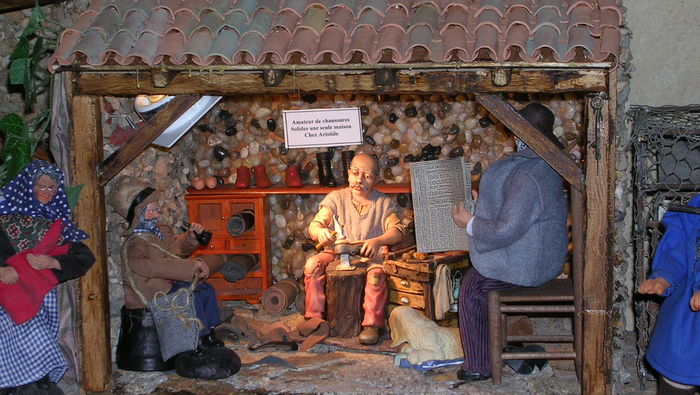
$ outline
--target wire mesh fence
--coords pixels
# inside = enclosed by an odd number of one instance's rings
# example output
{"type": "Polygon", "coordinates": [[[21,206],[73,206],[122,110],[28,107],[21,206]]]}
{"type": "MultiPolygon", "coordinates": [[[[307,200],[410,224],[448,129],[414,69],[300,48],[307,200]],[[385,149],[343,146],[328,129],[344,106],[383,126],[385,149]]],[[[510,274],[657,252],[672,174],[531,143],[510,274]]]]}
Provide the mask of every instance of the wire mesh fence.
{"type": "MultiPolygon", "coordinates": [[[[633,233],[635,248],[635,289],[646,279],[650,272],[653,255],[663,233],[660,221],[670,205],[683,205],[700,191],[700,105],[679,107],[673,106],[656,107],[633,106],[629,114],[632,123],[632,146],[634,158],[634,226],[633,233]]],[[[660,301],[655,298],[636,298],[634,303],[636,326],[638,333],[637,345],[638,349],[637,368],[642,384],[645,379],[653,380],[644,362],[644,356],[657,316],[660,301]]]]}

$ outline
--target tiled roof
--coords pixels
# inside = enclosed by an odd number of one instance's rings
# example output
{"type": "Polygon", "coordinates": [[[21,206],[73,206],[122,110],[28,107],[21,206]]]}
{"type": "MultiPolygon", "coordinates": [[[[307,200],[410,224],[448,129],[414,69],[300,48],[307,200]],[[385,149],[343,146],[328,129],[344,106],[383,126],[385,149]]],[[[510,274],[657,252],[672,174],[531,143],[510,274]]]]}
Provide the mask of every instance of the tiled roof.
{"type": "Polygon", "coordinates": [[[63,31],[59,46],[50,61],[50,66],[69,65],[189,64],[199,66],[249,64],[255,65],[296,63],[311,64],[379,63],[501,61],[531,62],[546,61],[568,62],[573,60],[587,62],[615,61],[619,50],[622,13],[617,0],[281,0],[93,0],[89,8],[80,15],[75,25],[63,31]]]}

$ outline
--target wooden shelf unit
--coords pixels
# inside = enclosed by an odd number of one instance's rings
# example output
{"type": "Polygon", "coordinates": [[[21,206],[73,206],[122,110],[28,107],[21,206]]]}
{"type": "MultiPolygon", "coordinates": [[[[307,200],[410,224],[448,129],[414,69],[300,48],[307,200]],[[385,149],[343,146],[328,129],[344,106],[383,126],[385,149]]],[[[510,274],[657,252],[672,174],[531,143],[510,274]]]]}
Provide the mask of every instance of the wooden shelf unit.
{"type": "MultiPolygon", "coordinates": [[[[237,188],[229,183],[213,189],[196,190],[191,188],[187,190],[186,198],[190,222],[200,222],[205,229],[212,232],[212,239],[208,246],[203,246],[195,251],[195,255],[210,254],[257,254],[260,258],[259,267],[237,282],[229,282],[219,273],[214,274],[208,281],[215,287],[219,300],[243,300],[255,304],[259,303],[263,292],[272,285],[272,253],[270,247],[271,235],[270,231],[269,206],[266,197],[270,195],[297,195],[326,194],[344,186],[332,187],[310,185],[294,188],[281,185],[276,185],[266,188],[237,188]],[[230,217],[246,209],[254,210],[255,218],[253,229],[248,230],[238,237],[231,236],[227,231],[226,224],[230,217]]],[[[379,184],[374,188],[386,194],[410,193],[410,184],[379,184]]]]}

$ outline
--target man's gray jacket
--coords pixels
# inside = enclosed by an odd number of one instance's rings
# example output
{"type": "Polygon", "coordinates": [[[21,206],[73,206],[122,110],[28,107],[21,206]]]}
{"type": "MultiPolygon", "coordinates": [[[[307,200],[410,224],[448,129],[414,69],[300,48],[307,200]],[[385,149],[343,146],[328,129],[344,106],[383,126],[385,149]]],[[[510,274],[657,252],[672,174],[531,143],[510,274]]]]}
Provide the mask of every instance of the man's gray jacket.
{"type": "Polygon", "coordinates": [[[470,255],[473,266],[482,276],[522,286],[536,286],[546,283],[561,273],[567,250],[568,235],[566,225],[567,211],[562,179],[546,162],[529,148],[515,153],[492,164],[481,179],[479,196],[472,225],[473,236],[470,240],[470,255]]]}

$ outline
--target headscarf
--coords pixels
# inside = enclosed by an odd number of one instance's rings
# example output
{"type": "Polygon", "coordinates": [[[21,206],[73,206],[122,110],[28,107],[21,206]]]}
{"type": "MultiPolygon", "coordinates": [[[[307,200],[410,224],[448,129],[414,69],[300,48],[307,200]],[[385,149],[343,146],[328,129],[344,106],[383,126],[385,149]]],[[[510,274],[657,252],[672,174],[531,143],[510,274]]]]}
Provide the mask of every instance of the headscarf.
{"type": "Polygon", "coordinates": [[[4,196],[4,200],[0,202],[0,214],[20,214],[35,217],[40,216],[52,221],[62,218],[62,228],[61,235],[64,239],[74,242],[85,240],[89,236],[72,222],[72,213],[65,193],[64,176],[60,169],[53,164],[42,160],[35,160],[28,165],[0,191],[4,196]],[[36,180],[43,175],[47,175],[56,181],[57,185],[56,195],[46,205],[42,204],[36,199],[34,189],[36,180]]]}
{"type": "Polygon", "coordinates": [[[158,226],[158,218],[153,218],[150,220],[145,220],[145,213],[148,207],[144,205],[141,210],[138,223],[133,231],[134,234],[143,233],[151,233],[157,236],[160,240],[164,240],[162,234],[158,226]]]}

